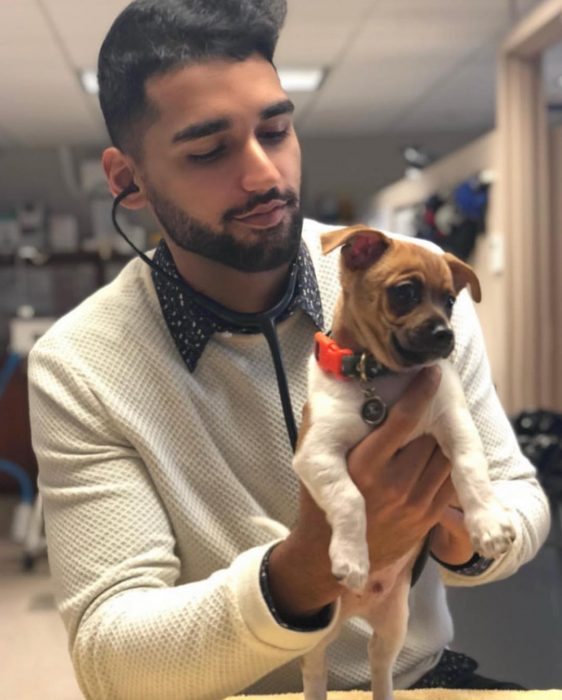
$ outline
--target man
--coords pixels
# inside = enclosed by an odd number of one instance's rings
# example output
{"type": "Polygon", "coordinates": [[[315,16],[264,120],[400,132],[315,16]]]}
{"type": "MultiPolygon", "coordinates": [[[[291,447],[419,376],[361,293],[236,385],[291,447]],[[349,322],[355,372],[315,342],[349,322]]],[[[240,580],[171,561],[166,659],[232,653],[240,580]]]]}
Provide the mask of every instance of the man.
{"type": "MultiPolygon", "coordinates": [[[[135,259],[115,280],[69,314],[38,342],[30,357],[31,410],[52,570],[79,683],[87,698],[212,699],[240,692],[280,692],[300,689],[297,659],[327,634],[337,614],[340,585],[331,576],[328,557],[329,527],[305,491],[300,498],[268,343],[261,333],[228,320],[232,313],[259,314],[281,304],[276,326],[296,417],[306,400],[306,366],[315,329],[329,322],[337,290],[336,259],[319,257],[318,224],[303,221],[299,210],[300,152],[293,124],[293,106],[281,87],[271,58],[285,10],[284,2],[249,0],[136,0],[117,18],[99,53],[100,100],[113,145],[102,154],[111,193],[127,192],[123,206],[150,209],[165,233],[153,259],[162,273],[135,259]],[[294,293],[285,301],[288,276],[297,275],[294,293]],[[205,298],[222,305],[212,313],[205,298]]],[[[459,343],[454,357],[486,449],[497,488],[516,510],[517,539],[510,552],[494,563],[475,557],[454,502],[447,461],[428,436],[399,449],[438,385],[439,376],[424,372],[392,411],[388,421],[353,450],[348,465],[367,502],[372,566],[381,566],[401,555],[435,526],[432,551],[442,564],[430,561],[412,592],[409,637],[395,669],[396,686],[443,684],[445,676],[470,676],[467,685],[480,683],[467,657],[442,652],[453,636],[441,576],[454,585],[475,585],[510,575],[533,556],[549,531],[548,507],[531,467],[522,456],[493,391],[478,324],[466,292],[459,297],[454,317],[459,343]]],[[[367,687],[367,629],[354,620],[333,647],[330,688],[367,687]]]]}

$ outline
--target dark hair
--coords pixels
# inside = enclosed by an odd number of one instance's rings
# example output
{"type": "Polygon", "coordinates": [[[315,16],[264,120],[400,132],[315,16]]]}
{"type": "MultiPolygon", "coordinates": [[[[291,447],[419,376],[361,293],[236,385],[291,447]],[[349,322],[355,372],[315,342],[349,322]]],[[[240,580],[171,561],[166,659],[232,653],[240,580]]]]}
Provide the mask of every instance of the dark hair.
{"type": "Polygon", "coordinates": [[[138,144],[140,127],[149,123],[157,115],[146,100],[145,85],[148,78],[171,71],[186,65],[216,58],[244,60],[254,53],[258,53],[271,63],[278,36],[286,15],[286,0],[136,0],[125,8],[112,25],[101,47],[98,64],[99,100],[111,141],[122,150],[131,150],[138,144]]]}

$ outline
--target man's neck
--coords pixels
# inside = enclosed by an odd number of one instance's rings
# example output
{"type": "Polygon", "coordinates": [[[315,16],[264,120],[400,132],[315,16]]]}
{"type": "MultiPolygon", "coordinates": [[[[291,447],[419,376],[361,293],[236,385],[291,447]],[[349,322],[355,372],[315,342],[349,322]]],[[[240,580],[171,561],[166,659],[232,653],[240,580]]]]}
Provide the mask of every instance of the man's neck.
{"type": "Polygon", "coordinates": [[[273,270],[254,273],[244,272],[231,268],[220,263],[183,250],[173,243],[167,242],[179,274],[194,289],[229,309],[241,313],[260,313],[272,307],[281,297],[285,288],[289,265],[287,264],[273,270]]]}

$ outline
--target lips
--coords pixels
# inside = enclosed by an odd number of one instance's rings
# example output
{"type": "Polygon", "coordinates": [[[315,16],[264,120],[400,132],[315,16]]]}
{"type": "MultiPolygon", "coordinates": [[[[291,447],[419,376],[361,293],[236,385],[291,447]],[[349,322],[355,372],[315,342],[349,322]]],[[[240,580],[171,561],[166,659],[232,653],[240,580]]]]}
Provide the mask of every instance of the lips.
{"type": "Polygon", "coordinates": [[[234,217],[234,220],[238,221],[250,226],[258,228],[266,228],[274,226],[281,222],[285,215],[287,208],[287,202],[280,200],[274,200],[266,204],[257,206],[248,213],[234,217]]]}
{"type": "Polygon", "coordinates": [[[413,367],[418,365],[422,365],[429,361],[437,359],[435,355],[426,351],[415,351],[404,347],[398,340],[395,335],[392,335],[391,341],[395,352],[399,359],[401,365],[405,367],[413,367]]]}

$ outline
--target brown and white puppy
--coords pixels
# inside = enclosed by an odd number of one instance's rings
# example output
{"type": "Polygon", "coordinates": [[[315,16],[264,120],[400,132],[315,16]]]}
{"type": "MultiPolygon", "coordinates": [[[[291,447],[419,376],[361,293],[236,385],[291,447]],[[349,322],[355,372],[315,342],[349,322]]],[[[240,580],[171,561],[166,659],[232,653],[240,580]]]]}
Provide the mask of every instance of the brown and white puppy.
{"type": "MultiPolygon", "coordinates": [[[[350,448],[367,435],[422,367],[439,363],[442,373],[440,386],[420,424],[406,442],[424,433],[432,433],[452,465],[452,480],[460,502],[474,549],[485,557],[494,558],[507,550],[515,535],[509,510],[499,501],[492,488],[482,444],[466,403],[461,382],[452,364],[446,360],[454,348],[454,336],[450,321],[456,295],[468,284],[475,302],[481,299],[480,286],[473,269],[452,255],[433,252],[425,247],[360,226],[331,231],[321,237],[324,255],[341,246],[341,294],[336,306],[331,337],[322,343],[346,349],[346,373],[359,374],[359,378],[341,377],[339,356],[333,365],[333,346],[317,344],[315,355],[310,360],[307,428],[300,437],[293,465],[296,472],[326,516],[332,530],[330,553],[333,573],[351,592],[343,595],[339,623],[352,616],[362,616],[374,629],[370,650],[373,696],[378,700],[392,700],[392,668],[406,637],[411,570],[422,544],[370,580],[364,499],[347,472],[346,456],[350,448]],[[392,371],[391,376],[372,359],[392,371]]],[[[325,700],[326,692],[325,648],[338,634],[339,627],[302,661],[305,700],[325,700]]]]}

